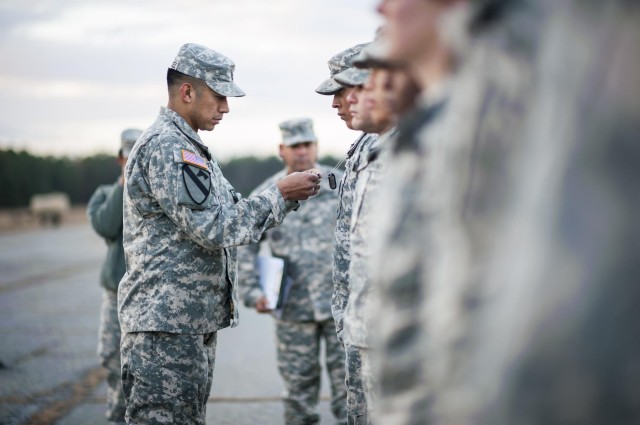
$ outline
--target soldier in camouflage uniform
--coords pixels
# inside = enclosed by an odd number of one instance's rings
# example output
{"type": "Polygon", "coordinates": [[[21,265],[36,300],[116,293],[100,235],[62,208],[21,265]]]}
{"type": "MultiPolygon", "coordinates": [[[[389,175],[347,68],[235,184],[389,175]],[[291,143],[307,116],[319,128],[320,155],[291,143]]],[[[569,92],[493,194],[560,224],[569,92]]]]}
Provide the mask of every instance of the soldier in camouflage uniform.
{"type": "Polygon", "coordinates": [[[197,130],[212,130],[229,110],[226,97],[245,95],[233,82],[234,62],[221,54],[201,45],[184,44],[167,73],[169,104],[161,110],[155,123],[143,133],[132,151],[126,169],[124,204],[124,245],[127,271],[120,284],[118,293],[119,317],[123,333],[121,343],[123,389],[127,404],[127,422],[131,424],[158,424],[163,423],[204,424],[214,365],[217,330],[238,324],[236,284],[237,278],[236,246],[258,242],[266,230],[281,223],[286,214],[298,206],[297,201],[316,194],[319,189],[319,175],[316,169],[306,173],[293,173],[255,196],[241,199],[224,177],[218,165],[198,135],[197,130]]]}
{"type": "MultiPolygon", "coordinates": [[[[125,272],[125,263],[123,245],[123,188],[124,184],[123,173],[115,184],[99,186],[89,200],[87,207],[87,212],[93,229],[104,239],[108,246],[107,256],[101,270],[100,282],[104,289],[101,310],[98,351],[102,366],[107,369],[107,408],[106,417],[112,424],[125,424],[125,404],[121,381],[121,369],[120,346],[121,331],[118,319],[117,306],[117,290],[120,281],[125,272]]],[[[123,170],[130,152],[137,138],[142,134],[142,130],[128,129],[121,132],[121,147],[118,153],[117,162],[123,170]]]]}
{"type": "MultiPolygon", "coordinates": [[[[534,2],[548,18],[542,22],[538,16],[527,14],[517,22],[534,22],[539,34],[529,34],[537,44],[535,85],[530,97],[525,130],[519,134],[520,147],[509,160],[507,180],[514,183],[506,192],[502,210],[507,212],[486,274],[481,278],[481,299],[489,300],[468,313],[466,355],[459,363],[456,385],[449,385],[451,400],[457,388],[463,387],[477,398],[457,423],[502,425],[520,423],[569,424],[640,424],[640,346],[637,308],[640,295],[637,272],[640,263],[639,220],[640,150],[638,144],[640,116],[640,52],[632,47],[640,43],[640,4],[632,1],[586,1],[534,2]]],[[[476,193],[490,200],[498,198],[490,186],[479,186],[476,193]]]]}
{"type": "MultiPolygon", "coordinates": [[[[346,400],[344,358],[344,351],[337,337],[331,311],[331,295],[333,290],[331,245],[335,223],[335,212],[338,200],[337,193],[323,183],[318,194],[300,206],[296,214],[289,215],[279,227],[266,232],[261,242],[267,245],[273,256],[285,259],[292,285],[283,309],[277,317],[276,324],[278,368],[286,386],[285,405],[285,423],[290,425],[319,423],[319,416],[316,410],[320,389],[321,370],[320,361],[320,341],[324,340],[326,351],[326,367],[329,374],[332,394],[331,408],[338,423],[346,423],[346,400]]],[[[285,164],[285,169],[269,178],[253,192],[258,193],[293,172],[315,168],[326,174],[332,171],[330,167],[316,164],[317,156],[317,139],[310,119],[295,119],[280,123],[283,138],[280,147],[280,155],[285,164]]],[[[265,296],[259,284],[259,273],[255,266],[260,245],[256,244],[238,249],[240,291],[247,307],[254,307],[259,312],[268,312],[265,296]]],[[[337,171],[338,179],[342,173],[337,171]]]]}
{"type": "MultiPolygon", "coordinates": [[[[332,312],[335,322],[338,337],[342,343],[344,309],[348,294],[350,247],[350,224],[352,212],[353,193],[358,172],[367,162],[367,156],[370,148],[377,136],[363,132],[351,146],[348,152],[345,167],[345,172],[339,184],[339,202],[336,216],[337,218],[333,244],[334,267],[333,272],[334,290],[332,298],[332,312]]],[[[335,79],[335,75],[351,67],[353,60],[367,44],[360,44],[334,55],[329,61],[330,78],[326,80],[316,89],[317,93],[325,95],[334,95],[332,106],[338,110],[338,114],[345,122],[348,128],[352,128],[352,117],[349,111],[349,105],[346,100],[351,90],[338,83],[335,79]]],[[[350,360],[350,353],[346,352],[346,360],[347,374],[346,378],[347,392],[347,405],[348,423],[357,423],[358,418],[366,414],[366,401],[363,393],[348,390],[352,388],[361,388],[357,375],[348,373],[350,369],[359,370],[360,361],[353,353],[350,360]]]]}
{"type": "MultiPolygon", "coordinates": [[[[379,382],[380,398],[373,420],[375,424],[424,424],[433,422],[432,408],[434,392],[429,369],[432,361],[428,348],[427,329],[429,325],[421,314],[423,308],[429,301],[432,290],[426,277],[433,259],[429,224],[438,211],[436,207],[441,200],[437,189],[431,180],[434,173],[443,172],[446,177],[459,172],[456,168],[442,169],[440,153],[447,143],[446,119],[450,105],[452,88],[457,86],[454,70],[460,56],[453,46],[463,51],[466,46],[458,30],[452,34],[459,37],[451,39],[441,32],[443,23],[453,18],[458,11],[467,11],[467,3],[455,0],[443,2],[431,0],[382,1],[378,9],[387,19],[385,33],[388,40],[387,59],[407,64],[422,91],[418,107],[403,117],[399,125],[399,132],[391,147],[387,176],[380,190],[378,210],[379,214],[372,254],[377,302],[375,306],[377,313],[373,370],[379,382]],[[379,208],[384,204],[394,208],[379,208]]],[[[467,129],[467,123],[456,122],[459,129],[467,129]]]]}
{"type": "Polygon", "coordinates": [[[377,403],[377,383],[372,374],[370,357],[371,347],[371,308],[372,276],[370,272],[371,227],[376,228],[377,213],[373,207],[372,198],[376,197],[384,170],[388,153],[388,143],[395,135],[396,117],[387,98],[393,71],[379,66],[380,62],[375,62],[374,52],[380,39],[362,50],[356,61],[361,68],[351,67],[335,76],[338,82],[353,89],[348,97],[353,128],[380,135],[371,146],[365,163],[357,172],[354,194],[350,231],[350,250],[349,281],[346,290],[335,296],[346,296],[347,300],[339,300],[338,305],[344,305],[343,328],[343,338],[347,355],[347,370],[351,380],[351,386],[347,389],[354,394],[363,394],[366,402],[366,412],[358,417],[355,423],[369,423],[369,418],[377,403]],[[366,70],[375,64],[376,68],[366,70]]]}

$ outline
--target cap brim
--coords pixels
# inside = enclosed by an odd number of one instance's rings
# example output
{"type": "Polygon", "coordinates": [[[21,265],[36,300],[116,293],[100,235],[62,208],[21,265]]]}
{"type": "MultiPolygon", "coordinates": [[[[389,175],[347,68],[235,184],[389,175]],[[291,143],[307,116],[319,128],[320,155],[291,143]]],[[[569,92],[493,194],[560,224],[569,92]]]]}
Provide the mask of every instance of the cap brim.
{"type": "Polygon", "coordinates": [[[363,85],[366,81],[370,74],[369,70],[354,68],[356,67],[352,67],[345,70],[335,75],[334,77],[339,83],[344,84],[350,86],[356,86],[363,85]]]}
{"type": "Polygon", "coordinates": [[[236,84],[232,82],[206,81],[207,85],[215,92],[222,96],[229,97],[241,97],[245,96],[245,92],[239,88],[236,84]]]}
{"type": "Polygon", "coordinates": [[[286,146],[292,146],[303,143],[317,143],[317,139],[308,137],[297,137],[282,142],[286,146]]]}
{"type": "Polygon", "coordinates": [[[345,87],[336,82],[333,78],[329,78],[322,83],[315,91],[320,94],[325,95],[331,95],[335,94],[345,87]]]}

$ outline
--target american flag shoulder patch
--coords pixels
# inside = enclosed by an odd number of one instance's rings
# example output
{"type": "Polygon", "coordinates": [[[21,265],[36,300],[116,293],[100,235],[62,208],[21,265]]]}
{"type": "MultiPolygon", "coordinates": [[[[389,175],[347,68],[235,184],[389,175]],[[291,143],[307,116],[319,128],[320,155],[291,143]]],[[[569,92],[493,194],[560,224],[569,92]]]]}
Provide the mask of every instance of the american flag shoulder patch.
{"type": "Polygon", "coordinates": [[[183,149],[181,150],[183,162],[191,164],[204,169],[208,169],[207,162],[201,157],[197,155],[193,152],[183,149]]]}

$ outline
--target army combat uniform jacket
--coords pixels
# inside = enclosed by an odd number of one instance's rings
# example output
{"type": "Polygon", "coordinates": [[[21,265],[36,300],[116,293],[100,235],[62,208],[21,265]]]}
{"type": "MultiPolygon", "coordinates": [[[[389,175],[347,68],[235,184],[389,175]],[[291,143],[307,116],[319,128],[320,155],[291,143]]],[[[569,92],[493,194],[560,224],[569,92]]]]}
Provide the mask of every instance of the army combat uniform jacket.
{"type": "Polygon", "coordinates": [[[119,316],[123,332],[155,331],[183,334],[203,334],[238,324],[236,284],[237,276],[236,246],[258,242],[265,230],[281,223],[287,213],[299,204],[285,201],[279,189],[274,184],[255,196],[240,200],[197,134],[177,112],[163,106],[155,123],[145,131],[134,147],[127,164],[124,209],[124,242],[127,271],[119,287],[119,316]]]}
{"type": "MultiPolygon", "coordinates": [[[[324,321],[332,318],[330,302],[333,290],[332,271],[332,241],[336,218],[335,213],[338,201],[337,193],[329,188],[327,182],[323,180],[318,194],[302,204],[295,214],[288,216],[282,225],[265,233],[263,242],[267,243],[273,255],[285,259],[288,265],[288,273],[293,283],[284,310],[280,319],[294,321],[324,321]]],[[[260,246],[256,244],[239,249],[240,264],[241,290],[245,304],[249,307],[254,307],[256,302],[263,294],[259,284],[258,270],[254,266],[260,246]]],[[[259,193],[286,176],[286,169],[267,179],[253,193],[259,193]]],[[[330,166],[316,165],[323,175],[327,175],[331,170],[330,166]]],[[[341,178],[341,173],[337,172],[337,178],[341,178]]]]}
{"type": "Polygon", "coordinates": [[[358,171],[367,165],[367,155],[371,146],[377,139],[377,135],[363,133],[353,144],[349,151],[345,167],[345,172],[339,187],[339,203],[336,215],[337,219],[333,245],[334,263],[333,275],[334,285],[334,290],[332,298],[332,312],[336,325],[338,335],[342,341],[344,311],[349,295],[350,236],[353,196],[358,171]]]}
{"type": "Polygon", "coordinates": [[[348,298],[344,311],[343,326],[344,330],[343,337],[345,344],[368,349],[372,344],[368,337],[372,327],[369,318],[371,313],[372,275],[370,268],[370,260],[371,238],[377,229],[378,213],[378,205],[374,202],[377,198],[385,166],[388,162],[389,150],[389,143],[396,133],[395,128],[379,137],[371,146],[366,162],[359,170],[354,189],[352,213],[350,227],[350,259],[348,293],[348,298]]]}

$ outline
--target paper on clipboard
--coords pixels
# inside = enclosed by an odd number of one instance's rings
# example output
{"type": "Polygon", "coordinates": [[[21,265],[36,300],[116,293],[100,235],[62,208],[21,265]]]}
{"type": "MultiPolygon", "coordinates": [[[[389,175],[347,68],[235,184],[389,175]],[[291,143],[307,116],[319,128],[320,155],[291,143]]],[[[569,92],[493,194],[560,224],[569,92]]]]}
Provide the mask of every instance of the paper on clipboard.
{"type": "Polygon", "coordinates": [[[259,274],[259,283],[264,294],[267,300],[267,308],[274,310],[274,315],[278,318],[281,314],[281,310],[284,306],[290,285],[290,279],[286,274],[286,263],[284,259],[270,256],[257,256],[257,266],[259,274]]]}

